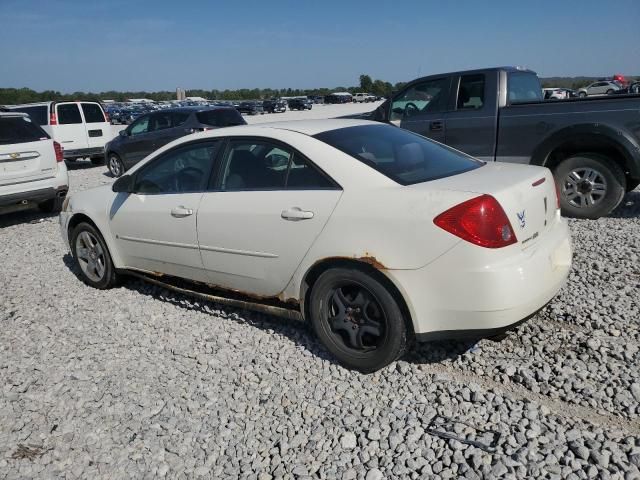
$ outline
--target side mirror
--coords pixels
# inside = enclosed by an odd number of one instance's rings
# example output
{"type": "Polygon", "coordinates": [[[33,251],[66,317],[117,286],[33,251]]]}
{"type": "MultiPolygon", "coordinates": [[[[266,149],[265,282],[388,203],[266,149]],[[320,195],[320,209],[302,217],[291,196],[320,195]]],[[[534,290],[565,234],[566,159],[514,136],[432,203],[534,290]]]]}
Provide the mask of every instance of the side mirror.
{"type": "Polygon", "coordinates": [[[120,192],[129,193],[133,193],[134,182],[134,178],[130,175],[123,175],[115,181],[112,185],[112,191],[117,193],[120,192]]]}
{"type": "Polygon", "coordinates": [[[123,137],[127,137],[128,135],[127,131],[125,130],[127,129],[124,129],[119,131],[119,136],[123,137]]]}

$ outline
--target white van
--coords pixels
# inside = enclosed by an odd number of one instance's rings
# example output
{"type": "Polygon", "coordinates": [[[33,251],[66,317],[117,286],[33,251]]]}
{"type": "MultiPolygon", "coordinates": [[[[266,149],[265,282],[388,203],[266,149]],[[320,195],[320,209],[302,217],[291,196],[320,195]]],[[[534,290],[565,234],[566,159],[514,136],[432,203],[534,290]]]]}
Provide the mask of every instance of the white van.
{"type": "Polygon", "coordinates": [[[45,102],[16,105],[8,105],[4,107],[9,110],[27,113],[34,122],[38,124],[48,133],[50,137],[61,145],[64,150],[64,158],[68,160],[90,157],[93,164],[100,164],[104,162],[104,145],[113,138],[111,125],[107,116],[99,103],[87,101],[59,102],[49,101],[45,102]]]}

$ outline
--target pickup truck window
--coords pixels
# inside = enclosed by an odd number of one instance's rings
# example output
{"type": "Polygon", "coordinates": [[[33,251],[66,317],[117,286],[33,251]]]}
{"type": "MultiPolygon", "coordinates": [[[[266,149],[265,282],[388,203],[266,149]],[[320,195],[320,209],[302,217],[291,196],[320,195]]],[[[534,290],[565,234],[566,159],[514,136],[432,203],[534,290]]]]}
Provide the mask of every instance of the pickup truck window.
{"type": "Polygon", "coordinates": [[[476,74],[474,75],[465,75],[461,77],[458,93],[457,102],[457,109],[479,109],[484,106],[485,92],[485,74],[476,74]]]}
{"type": "Polygon", "coordinates": [[[538,101],[543,101],[542,89],[538,78],[535,73],[527,72],[510,72],[508,76],[508,100],[510,104],[535,102],[538,101]]]}
{"type": "Polygon", "coordinates": [[[418,115],[446,111],[450,94],[451,77],[443,77],[445,78],[435,79],[417,83],[410,87],[395,98],[394,99],[391,108],[391,116],[390,120],[399,120],[418,115]]]}
{"type": "Polygon", "coordinates": [[[448,147],[406,130],[388,125],[361,125],[322,132],[313,137],[349,155],[402,185],[414,184],[451,176],[481,167],[484,163],[448,147]]]}

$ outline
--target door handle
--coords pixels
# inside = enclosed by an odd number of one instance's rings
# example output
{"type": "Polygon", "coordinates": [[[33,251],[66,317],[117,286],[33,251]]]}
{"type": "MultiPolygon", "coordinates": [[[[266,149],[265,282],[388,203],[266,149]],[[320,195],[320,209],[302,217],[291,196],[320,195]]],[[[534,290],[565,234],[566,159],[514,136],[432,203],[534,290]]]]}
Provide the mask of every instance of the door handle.
{"type": "Polygon", "coordinates": [[[292,207],[292,208],[282,211],[281,216],[283,219],[291,221],[297,221],[301,220],[310,219],[314,217],[314,213],[310,211],[306,211],[302,210],[298,207],[292,207]]]}
{"type": "Polygon", "coordinates": [[[431,121],[429,125],[429,129],[432,131],[442,131],[443,129],[443,122],[441,121],[431,121]]]}
{"type": "Polygon", "coordinates": [[[179,218],[183,218],[189,216],[193,214],[193,210],[189,208],[187,208],[183,206],[179,206],[174,208],[171,210],[171,215],[174,217],[179,218]]]}

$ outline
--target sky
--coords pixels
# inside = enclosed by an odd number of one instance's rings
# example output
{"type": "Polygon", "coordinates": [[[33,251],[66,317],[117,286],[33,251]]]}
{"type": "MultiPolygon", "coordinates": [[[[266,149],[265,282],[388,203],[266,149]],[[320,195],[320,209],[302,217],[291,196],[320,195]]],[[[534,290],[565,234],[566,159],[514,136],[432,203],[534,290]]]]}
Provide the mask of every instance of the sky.
{"type": "Polygon", "coordinates": [[[0,87],[28,87],[36,90],[83,91],[147,91],[184,89],[307,88],[357,85],[360,73],[394,83],[448,71],[504,65],[527,66],[542,76],[603,76],[617,73],[640,75],[640,0],[540,0],[536,1],[502,0],[457,0],[365,1],[243,0],[230,1],[180,0],[0,0],[0,87]]]}

